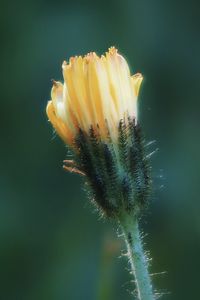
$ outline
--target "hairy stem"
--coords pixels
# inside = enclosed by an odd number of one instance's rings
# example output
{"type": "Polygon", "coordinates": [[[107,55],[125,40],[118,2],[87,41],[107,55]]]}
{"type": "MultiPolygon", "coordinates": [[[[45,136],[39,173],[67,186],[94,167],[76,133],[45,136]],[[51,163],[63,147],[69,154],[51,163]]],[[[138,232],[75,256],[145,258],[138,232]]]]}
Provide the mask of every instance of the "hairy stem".
{"type": "Polygon", "coordinates": [[[128,254],[131,266],[132,272],[134,276],[135,282],[136,284],[137,296],[139,300],[151,300],[155,299],[153,294],[151,281],[150,276],[148,272],[148,268],[146,258],[143,250],[141,238],[138,226],[138,222],[137,218],[126,214],[120,218],[120,224],[122,228],[127,246],[128,254]]]}

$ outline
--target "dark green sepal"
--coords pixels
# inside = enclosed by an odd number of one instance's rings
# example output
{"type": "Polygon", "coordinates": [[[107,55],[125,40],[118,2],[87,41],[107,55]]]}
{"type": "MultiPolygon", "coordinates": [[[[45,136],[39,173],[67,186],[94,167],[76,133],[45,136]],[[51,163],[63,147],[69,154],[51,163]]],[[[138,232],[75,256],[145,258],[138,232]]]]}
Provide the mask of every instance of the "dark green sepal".
{"type": "Polygon", "coordinates": [[[144,139],[139,125],[135,123],[135,119],[128,118],[128,120],[120,120],[118,128],[118,140],[113,142],[110,135],[109,130],[107,139],[102,140],[97,126],[96,131],[92,126],[87,134],[80,129],[76,138],[75,145],[78,150],[75,159],[79,168],[85,173],[86,183],[90,197],[97,205],[104,214],[110,217],[116,217],[125,211],[131,214],[138,214],[147,206],[149,197],[151,190],[151,184],[150,169],[147,154],[146,156],[144,139]]]}

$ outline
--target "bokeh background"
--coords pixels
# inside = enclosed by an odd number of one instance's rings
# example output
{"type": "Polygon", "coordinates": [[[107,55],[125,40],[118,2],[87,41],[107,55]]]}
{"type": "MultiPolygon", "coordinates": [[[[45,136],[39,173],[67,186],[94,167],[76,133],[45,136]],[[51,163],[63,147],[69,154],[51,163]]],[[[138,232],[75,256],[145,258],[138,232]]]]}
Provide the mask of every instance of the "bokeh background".
{"type": "Polygon", "coordinates": [[[66,156],[66,149],[62,142],[54,134],[45,114],[45,106],[50,97],[51,79],[62,80],[61,65],[63,60],[75,54],[84,54],[93,50],[101,54],[111,45],[116,45],[129,61],[133,72],[142,72],[145,78],[140,96],[139,107],[141,122],[148,141],[157,140],[150,150],[160,149],[152,158],[154,185],[154,192],[149,211],[141,224],[144,232],[148,234],[145,238],[146,249],[150,250],[152,260],[151,273],[161,273],[153,276],[154,285],[159,293],[164,293],[163,299],[174,300],[199,299],[200,239],[200,162],[199,158],[200,146],[199,132],[200,126],[200,8],[198,1],[114,0],[100,1],[28,0],[24,1],[1,1],[0,18],[1,43],[0,52],[1,69],[0,148],[0,296],[1,300],[64,300],[68,299],[107,300],[124,300],[133,299],[131,279],[127,271],[127,260],[120,256],[125,247],[117,235],[113,224],[100,219],[94,208],[89,204],[78,176],[65,173],[62,169],[62,161],[66,156]]]}

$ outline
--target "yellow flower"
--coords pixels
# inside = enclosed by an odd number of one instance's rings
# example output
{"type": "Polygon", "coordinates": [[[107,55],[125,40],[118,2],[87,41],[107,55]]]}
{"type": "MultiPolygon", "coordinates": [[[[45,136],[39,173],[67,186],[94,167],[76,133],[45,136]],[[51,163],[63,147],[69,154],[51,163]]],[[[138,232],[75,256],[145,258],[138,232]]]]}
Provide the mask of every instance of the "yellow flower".
{"type": "Polygon", "coordinates": [[[79,129],[87,133],[91,127],[99,132],[102,140],[106,139],[109,132],[112,141],[115,142],[117,139],[119,122],[128,116],[137,120],[137,99],[141,82],[142,82],[142,75],[138,73],[132,76],[125,58],[119,54],[116,48],[111,47],[108,52],[100,57],[93,52],[88,54],[83,57],[81,56],[71,57],[68,64],[65,60],[62,66],[63,71],[64,83],[53,81],[53,85],[51,93],[51,101],[49,101],[46,109],[48,117],[54,128],[59,135],[68,145],[72,145],[73,142],[79,129]]]}
{"type": "Polygon", "coordinates": [[[108,216],[120,216],[124,211],[137,214],[146,206],[151,187],[151,182],[148,159],[146,155],[143,136],[137,120],[137,99],[143,76],[139,73],[131,76],[128,64],[123,56],[118,53],[117,49],[111,47],[105,54],[100,57],[93,52],[83,56],[71,57],[68,64],[65,60],[62,65],[63,71],[64,83],[53,81],[53,86],[51,92],[51,100],[47,106],[47,115],[57,133],[71,149],[72,160],[64,160],[64,169],[84,176],[86,185],[92,202],[96,203],[101,212],[108,216]]]}

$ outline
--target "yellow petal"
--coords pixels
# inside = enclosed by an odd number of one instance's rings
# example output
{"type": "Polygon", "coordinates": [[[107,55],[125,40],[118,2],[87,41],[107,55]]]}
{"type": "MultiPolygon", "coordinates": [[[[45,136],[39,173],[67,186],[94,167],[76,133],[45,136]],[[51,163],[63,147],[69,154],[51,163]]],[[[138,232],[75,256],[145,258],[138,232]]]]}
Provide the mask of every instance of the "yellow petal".
{"type": "Polygon", "coordinates": [[[105,126],[106,130],[106,135],[108,130],[110,131],[112,137],[115,135],[118,127],[119,118],[117,112],[115,102],[111,93],[110,88],[109,80],[104,59],[100,58],[102,59],[98,59],[95,61],[95,65],[97,80],[99,92],[99,100],[101,104],[102,108],[103,118],[104,123],[106,122],[105,126]]]}
{"type": "Polygon", "coordinates": [[[96,63],[98,59],[98,58],[91,54],[88,55],[90,56],[84,59],[88,60],[88,84],[89,94],[90,100],[94,114],[95,121],[94,126],[98,125],[102,131],[104,135],[106,134],[106,130],[105,117],[103,113],[103,108],[99,86],[99,81],[96,69],[96,63]]]}
{"type": "Polygon", "coordinates": [[[133,91],[136,97],[138,96],[140,88],[143,78],[142,74],[138,73],[134,75],[131,77],[133,91]]]}
{"type": "Polygon", "coordinates": [[[48,101],[47,107],[46,108],[46,112],[50,122],[51,122],[54,128],[58,134],[63,140],[64,142],[68,144],[72,144],[73,140],[73,135],[69,128],[67,126],[57,115],[56,117],[55,108],[52,101],[48,101]]]}
{"type": "Polygon", "coordinates": [[[57,81],[53,81],[53,86],[51,92],[51,96],[55,111],[56,115],[64,122],[65,122],[67,118],[66,105],[65,97],[63,97],[63,84],[57,81]]]}
{"type": "Polygon", "coordinates": [[[131,115],[135,115],[136,114],[135,110],[135,106],[133,105],[135,101],[135,97],[132,90],[131,81],[130,71],[128,65],[126,61],[122,56],[118,54],[117,50],[113,47],[108,50],[110,51],[106,53],[106,59],[107,71],[109,75],[111,90],[117,104],[120,116],[120,119],[124,117],[124,115],[128,113],[127,112],[131,115]]]}
{"type": "Polygon", "coordinates": [[[90,109],[90,105],[89,108],[86,108],[87,99],[86,101],[87,96],[85,87],[84,82],[83,73],[82,68],[83,70],[82,58],[80,58],[74,57],[76,58],[71,58],[70,63],[71,64],[63,64],[63,74],[69,97],[68,100],[68,105],[73,113],[79,125],[83,130],[87,130],[88,128],[88,121],[91,117],[89,113],[90,109]]]}

